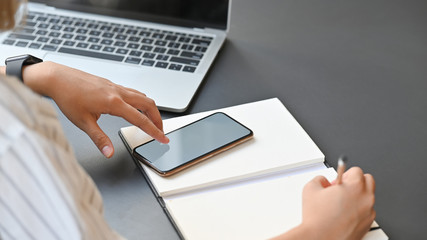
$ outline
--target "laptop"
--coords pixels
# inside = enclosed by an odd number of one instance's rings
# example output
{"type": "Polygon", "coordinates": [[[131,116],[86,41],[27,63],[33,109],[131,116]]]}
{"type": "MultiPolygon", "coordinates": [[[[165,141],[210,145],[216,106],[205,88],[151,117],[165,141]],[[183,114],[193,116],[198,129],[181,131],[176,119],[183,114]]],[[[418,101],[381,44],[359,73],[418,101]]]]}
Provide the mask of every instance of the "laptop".
{"type": "Polygon", "coordinates": [[[44,60],[57,62],[108,79],[117,84],[138,90],[154,100],[161,111],[184,112],[188,107],[226,38],[228,29],[231,0],[53,0],[35,0],[28,3],[28,14],[25,22],[13,31],[0,33],[0,64],[4,65],[4,61],[8,57],[23,54],[31,54],[44,60]]]}

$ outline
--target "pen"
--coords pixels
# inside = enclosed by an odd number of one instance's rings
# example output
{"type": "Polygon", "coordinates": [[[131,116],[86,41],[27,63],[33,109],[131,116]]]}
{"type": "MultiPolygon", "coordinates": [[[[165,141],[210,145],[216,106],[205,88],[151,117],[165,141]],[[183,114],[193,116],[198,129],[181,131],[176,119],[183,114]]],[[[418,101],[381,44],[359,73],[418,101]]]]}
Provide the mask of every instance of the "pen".
{"type": "Polygon", "coordinates": [[[338,173],[337,177],[336,182],[338,185],[342,183],[342,177],[345,171],[346,167],[345,163],[346,159],[346,157],[344,156],[340,156],[338,160],[337,173],[338,173]]]}

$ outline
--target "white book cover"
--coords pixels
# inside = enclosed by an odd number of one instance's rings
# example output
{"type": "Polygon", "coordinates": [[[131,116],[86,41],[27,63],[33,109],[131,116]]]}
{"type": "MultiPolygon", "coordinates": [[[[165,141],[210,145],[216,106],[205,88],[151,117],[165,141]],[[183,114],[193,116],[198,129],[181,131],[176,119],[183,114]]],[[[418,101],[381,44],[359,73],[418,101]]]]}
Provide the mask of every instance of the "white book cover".
{"type": "MultiPolygon", "coordinates": [[[[184,238],[188,240],[196,239],[213,240],[236,240],[240,239],[251,240],[268,239],[281,234],[300,224],[302,220],[302,191],[305,184],[316,176],[322,175],[331,181],[337,176],[334,168],[318,167],[310,171],[304,170],[299,174],[280,174],[241,183],[184,194],[164,198],[166,207],[184,238]]],[[[367,233],[363,240],[375,240],[389,239],[381,228],[367,233]]],[[[379,226],[374,221],[372,227],[379,226]]]]}
{"type": "MultiPolygon", "coordinates": [[[[164,120],[164,129],[166,133],[204,117],[215,112],[224,112],[253,131],[254,135],[253,139],[228,150],[170,177],[161,177],[148,167],[140,163],[158,194],[163,197],[178,193],[231,182],[299,167],[324,162],[324,155],[304,130],[277,98],[266,100],[195,114],[164,120]]],[[[152,139],[135,125],[121,129],[121,134],[131,149],[152,139]]]]}

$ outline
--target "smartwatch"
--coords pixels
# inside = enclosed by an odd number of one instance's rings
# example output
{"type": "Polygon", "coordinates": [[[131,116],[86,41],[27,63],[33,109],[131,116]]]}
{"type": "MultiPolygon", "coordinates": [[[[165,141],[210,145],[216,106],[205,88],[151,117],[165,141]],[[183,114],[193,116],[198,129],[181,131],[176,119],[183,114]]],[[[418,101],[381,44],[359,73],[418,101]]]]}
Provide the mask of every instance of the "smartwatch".
{"type": "Polygon", "coordinates": [[[44,61],[41,59],[28,54],[25,55],[22,55],[10,57],[5,60],[6,68],[6,75],[13,76],[17,77],[19,79],[23,82],[22,74],[22,70],[23,66],[30,65],[42,62],[44,61]]]}

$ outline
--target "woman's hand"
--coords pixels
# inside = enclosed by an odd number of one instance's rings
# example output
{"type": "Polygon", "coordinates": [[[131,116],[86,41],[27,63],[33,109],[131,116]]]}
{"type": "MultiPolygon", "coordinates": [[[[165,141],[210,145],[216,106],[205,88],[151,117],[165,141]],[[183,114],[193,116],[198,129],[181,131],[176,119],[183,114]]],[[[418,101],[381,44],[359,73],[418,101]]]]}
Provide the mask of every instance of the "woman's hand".
{"type": "Polygon", "coordinates": [[[67,118],[88,135],[104,155],[109,158],[114,155],[114,149],[110,139],[101,129],[97,123],[97,121],[103,113],[121,117],[144,131],[158,141],[162,143],[168,143],[169,139],[164,135],[162,121],[160,114],[153,100],[149,98],[144,94],[132,89],[117,85],[106,79],[89,74],[82,71],[51,62],[45,62],[25,67],[23,71],[23,78],[26,85],[36,92],[43,95],[51,97],[56,103],[67,118]]]}
{"type": "Polygon", "coordinates": [[[343,174],[342,184],[330,183],[322,176],[317,177],[306,185],[303,192],[303,223],[312,228],[316,228],[316,232],[324,232],[323,239],[361,239],[368,231],[376,215],[374,208],[375,196],[375,182],[372,175],[363,173],[362,169],[358,167],[353,167],[343,174]]]}
{"type": "Polygon", "coordinates": [[[368,231],[377,214],[374,209],[375,195],[375,182],[372,175],[363,173],[361,169],[357,167],[353,167],[343,174],[342,184],[330,183],[324,176],[318,176],[306,184],[303,191],[303,199],[302,206],[303,210],[302,223],[298,226],[283,234],[275,238],[276,240],[281,239],[315,239],[342,240],[340,239],[352,240],[361,239],[368,231]]]}

